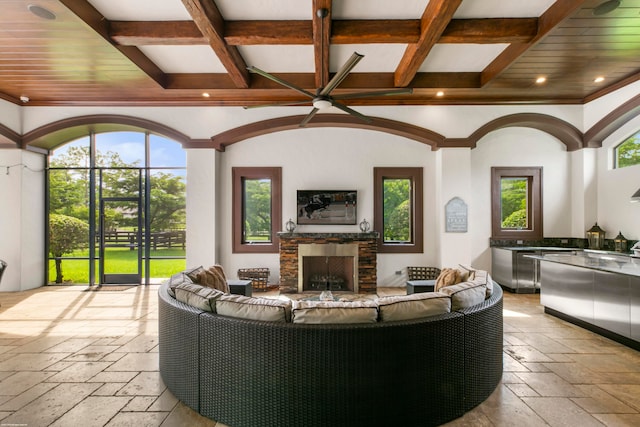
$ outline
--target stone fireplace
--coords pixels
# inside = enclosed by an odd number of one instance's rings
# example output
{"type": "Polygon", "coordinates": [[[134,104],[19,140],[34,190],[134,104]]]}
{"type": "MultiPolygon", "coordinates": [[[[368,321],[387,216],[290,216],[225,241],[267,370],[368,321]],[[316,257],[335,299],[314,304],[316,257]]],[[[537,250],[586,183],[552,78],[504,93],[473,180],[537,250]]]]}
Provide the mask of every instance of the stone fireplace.
{"type": "Polygon", "coordinates": [[[291,293],[307,291],[320,291],[328,289],[335,291],[349,291],[359,293],[375,293],[377,278],[377,232],[359,233],[290,233],[282,232],[278,234],[280,239],[280,292],[291,293]]]}

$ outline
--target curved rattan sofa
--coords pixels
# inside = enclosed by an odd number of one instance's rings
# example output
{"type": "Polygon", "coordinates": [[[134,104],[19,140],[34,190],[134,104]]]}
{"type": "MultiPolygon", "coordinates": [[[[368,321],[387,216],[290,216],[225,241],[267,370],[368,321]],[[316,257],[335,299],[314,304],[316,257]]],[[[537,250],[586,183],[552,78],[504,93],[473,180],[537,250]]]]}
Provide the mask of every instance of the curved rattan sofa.
{"type": "Polygon", "coordinates": [[[253,426],[301,427],[318,426],[419,426],[438,425],[459,417],[486,399],[502,379],[502,290],[495,284],[493,295],[482,303],[466,309],[419,320],[369,324],[312,325],[244,320],[205,312],[180,302],[168,294],[166,284],[159,289],[159,350],[160,372],[165,383],[175,396],[200,414],[232,427],[253,426]]]}

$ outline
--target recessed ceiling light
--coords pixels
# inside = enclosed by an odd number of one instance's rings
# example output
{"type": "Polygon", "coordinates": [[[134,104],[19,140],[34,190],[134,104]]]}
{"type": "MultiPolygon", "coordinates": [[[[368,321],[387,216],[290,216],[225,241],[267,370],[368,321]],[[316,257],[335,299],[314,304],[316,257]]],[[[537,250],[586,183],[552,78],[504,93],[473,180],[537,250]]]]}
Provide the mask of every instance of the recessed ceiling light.
{"type": "Polygon", "coordinates": [[[595,84],[596,83],[599,83],[605,80],[606,79],[602,76],[599,76],[594,79],[595,84]]]}
{"type": "Polygon", "coordinates": [[[546,77],[542,76],[541,76],[539,77],[534,81],[538,84],[541,84],[547,81],[546,77]]]}
{"type": "Polygon", "coordinates": [[[209,98],[210,96],[210,94],[206,92],[202,93],[202,96],[206,98],[209,98]]]}
{"type": "Polygon", "coordinates": [[[32,4],[29,4],[27,7],[30,12],[35,15],[43,19],[50,20],[54,20],[56,19],[56,15],[52,12],[44,7],[32,4]]]}
{"type": "Polygon", "coordinates": [[[442,97],[444,96],[444,92],[442,91],[438,91],[436,94],[437,97],[442,97]]]}

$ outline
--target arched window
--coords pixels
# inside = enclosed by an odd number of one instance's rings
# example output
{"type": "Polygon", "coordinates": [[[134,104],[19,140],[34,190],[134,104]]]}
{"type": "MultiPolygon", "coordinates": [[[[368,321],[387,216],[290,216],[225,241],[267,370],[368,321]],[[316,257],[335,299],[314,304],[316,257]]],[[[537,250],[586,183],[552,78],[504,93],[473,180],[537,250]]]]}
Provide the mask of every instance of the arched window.
{"type": "Polygon", "coordinates": [[[149,132],[124,131],[94,133],[57,147],[50,153],[48,172],[48,207],[49,223],[48,246],[49,256],[49,282],[101,284],[146,284],[163,279],[185,268],[186,204],[186,154],[179,143],[149,132]]]}
{"type": "Polygon", "coordinates": [[[619,168],[636,165],[640,164],[640,131],[638,131],[614,148],[614,167],[619,168]]]}

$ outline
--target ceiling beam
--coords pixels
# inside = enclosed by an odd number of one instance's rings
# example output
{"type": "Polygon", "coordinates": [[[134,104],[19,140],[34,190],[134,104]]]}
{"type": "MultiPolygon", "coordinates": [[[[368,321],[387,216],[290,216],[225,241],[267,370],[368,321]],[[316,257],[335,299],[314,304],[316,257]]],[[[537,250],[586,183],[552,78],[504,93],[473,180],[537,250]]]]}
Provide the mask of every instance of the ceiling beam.
{"type": "MultiPolygon", "coordinates": [[[[476,43],[529,42],[537,35],[538,18],[492,18],[490,19],[455,19],[450,21],[437,43],[476,43]]],[[[141,46],[146,45],[205,45],[209,43],[193,21],[111,21],[109,25],[109,37],[119,45],[141,46]]],[[[259,21],[225,21],[224,38],[228,45],[281,45],[285,44],[308,45],[313,44],[312,20],[295,20],[285,21],[261,20],[259,21]]],[[[420,20],[333,20],[331,25],[330,44],[401,43],[418,43],[420,36],[420,20]]]]}
{"type": "Polygon", "coordinates": [[[529,42],[538,34],[538,18],[494,18],[492,19],[454,19],[449,22],[438,41],[438,43],[475,43],[479,44],[500,43],[529,42]]]}
{"type": "Polygon", "coordinates": [[[249,74],[246,63],[235,46],[231,46],[226,43],[224,39],[224,32],[225,22],[216,5],[213,0],[182,0],[183,3],[199,30],[203,34],[221,62],[226,69],[235,85],[240,88],[249,88],[249,74]]]}
{"type": "Polygon", "coordinates": [[[402,58],[395,72],[394,81],[396,87],[405,87],[409,85],[420,67],[433,47],[439,39],[463,0],[430,0],[421,18],[421,33],[418,42],[408,45],[402,58]]]}
{"type": "Polygon", "coordinates": [[[538,20],[538,30],[536,36],[527,42],[513,43],[508,47],[490,64],[483,70],[481,80],[483,86],[498,76],[504,71],[515,61],[526,52],[552,30],[579,8],[586,0],[557,0],[553,5],[548,8],[538,20]]]}
{"type": "MultiPolygon", "coordinates": [[[[167,75],[168,81],[167,90],[230,90],[234,87],[227,74],[197,73],[176,73],[167,75]]],[[[433,73],[417,73],[412,83],[414,91],[418,89],[465,88],[480,88],[480,73],[449,73],[435,72],[433,73]]],[[[346,92],[393,89],[394,73],[351,73],[340,85],[339,89],[335,89],[335,93],[346,92]]],[[[273,95],[264,91],[282,90],[286,97],[297,98],[297,94],[266,78],[257,75],[252,78],[250,89],[256,91],[252,94],[246,94],[247,103],[253,96],[262,96],[269,97],[273,95]]],[[[290,83],[302,88],[313,89],[315,84],[315,73],[272,73],[276,76],[290,83]]]]}
{"type": "Polygon", "coordinates": [[[313,0],[313,7],[312,12],[313,14],[312,23],[315,69],[315,80],[317,88],[323,87],[329,82],[329,58],[330,38],[332,22],[331,18],[332,8],[332,0],[313,0]]]}

